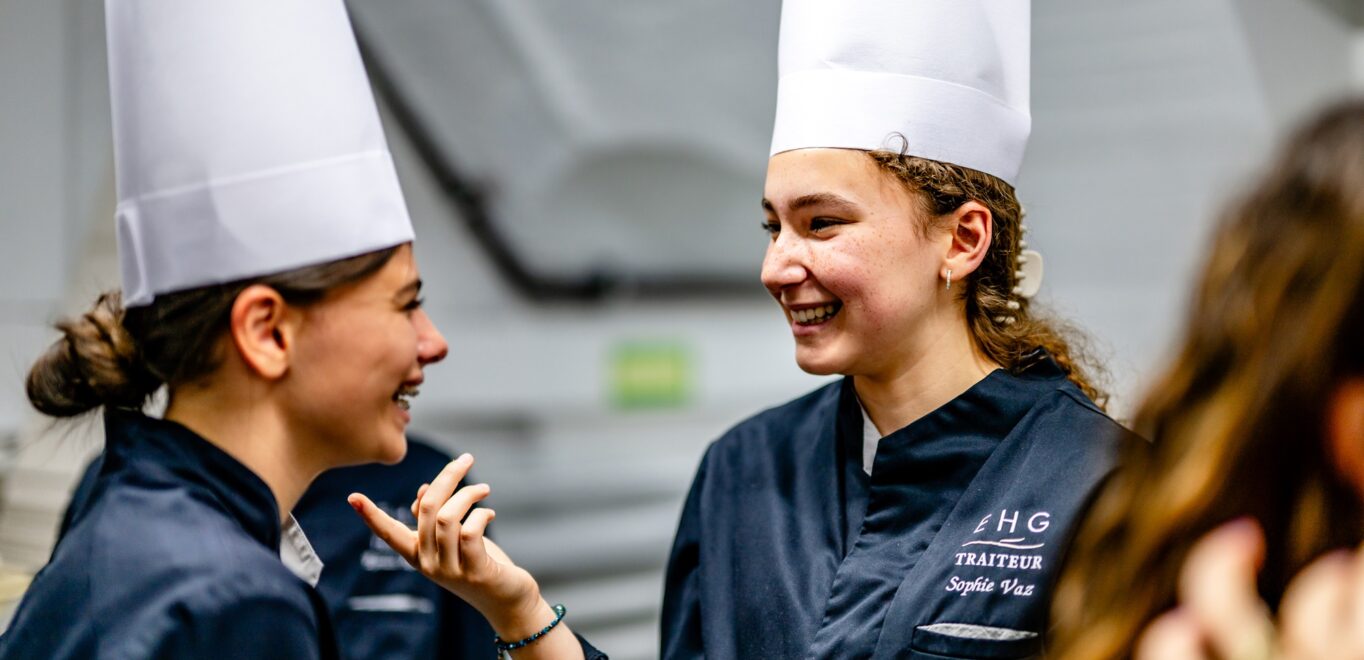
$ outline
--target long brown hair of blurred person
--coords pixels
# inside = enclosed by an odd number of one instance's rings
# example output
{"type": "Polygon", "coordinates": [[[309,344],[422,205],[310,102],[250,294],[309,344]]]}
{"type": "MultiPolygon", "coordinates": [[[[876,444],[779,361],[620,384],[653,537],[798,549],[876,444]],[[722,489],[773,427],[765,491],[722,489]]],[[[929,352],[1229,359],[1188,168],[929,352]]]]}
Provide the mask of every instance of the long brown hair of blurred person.
{"type": "Polygon", "coordinates": [[[1275,608],[1291,576],[1327,549],[1356,544],[1364,538],[1364,506],[1334,465],[1324,436],[1326,404],[1343,378],[1364,374],[1364,101],[1351,101],[1331,108],[1296,132],[1265,173],[1229,209],[1205,245],[1209,258],[1198,283],[1176,360],[1153,384],[1134,418],[1135,430],[1152,441],[1149,447],[1135,447],[1095,501],[1076,538],[1055,595],[1050,659],[1084,660],[1128,657],[1141,630],[1158,614],[1174,605],[1178,571],[1193,541],[1223,522],[1250,515],[1262,524],[1268,545],[1258,587],[1268,603],[1275,608]]]}

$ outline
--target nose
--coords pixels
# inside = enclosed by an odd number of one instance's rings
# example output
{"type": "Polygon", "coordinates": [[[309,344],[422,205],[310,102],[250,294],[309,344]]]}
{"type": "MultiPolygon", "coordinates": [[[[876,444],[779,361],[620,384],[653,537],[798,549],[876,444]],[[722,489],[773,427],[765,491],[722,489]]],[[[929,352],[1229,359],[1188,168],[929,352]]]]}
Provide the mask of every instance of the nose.
{"type": "Polygon", "coordinates": [[[418,309],[412,318],[417,331],[418,361],[423,366],[441,361],[448,355],[448,343],[427,314],[424,309],[418,309]]]}
{"type": "Polygon", "coordinates": [[[805,261],[807,256],[795,238],[786,238],[793,232],[783,232],[769,243],[762,265],[761,278],[764,285],[774,297],[780,297],[782,290],[805,281],[809,274],[805,261]]]}

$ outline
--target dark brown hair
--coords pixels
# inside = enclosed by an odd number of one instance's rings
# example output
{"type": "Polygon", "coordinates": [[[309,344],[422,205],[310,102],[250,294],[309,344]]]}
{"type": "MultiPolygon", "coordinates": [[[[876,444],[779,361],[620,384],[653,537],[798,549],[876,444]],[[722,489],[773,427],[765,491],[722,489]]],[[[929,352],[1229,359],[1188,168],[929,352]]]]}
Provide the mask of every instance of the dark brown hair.
{"type": "Polygon", "coordinates": [[[1350,102],[1332,108],[1297,132],[1265,173],[1225,214],[1208,243],[1211,253],[1194,297],[1176,360],[1153,385],[1135,417],[1136,430],[1152,440],[1151,448],[1135,447],[1114,479],[1104,488],[1080,530],[1053,605],[1055,657],[1086,660],[1129,657],[1141,630],[1159,613],[1173,606],[1179,569],[1195,540],[1221,523],[1240,516],[1254,516],[1266,532],[1267,550],[1259,582],[1260,593],[1275,607],[1291,577],[1326,549],[1357,544],[1364,536],[1364,513],[1358,496],[1338,472],[1325,439],[1326,404],[1342,379],[1364,375],[1364,206],[1364,102],[1350,102]]]}
{"type": "Polygon", "coordinates": [[[1096,382],[1095,374],[1102,372],[1086,352],[1083,334],[1068,324],[1042,314],[1026,299],[1012,293],[1018,285],[1016,271],[1022,237],[1022,208],[1012,187],[997,177],[964,167],[885,150],[868,152],[875,164],[901,181],[924,202],[924,211],[934,218],[941,218],[973,200],[987,207],[993,215],[991,246],[982,264],[965,282],[959,295],[964,299],[968,324],[977,347],[984,355],[1013,373],[1021,372],[1036,358],[1038,349],[1045,349],[1073,382],[1098,405],[1105,406],[1107,395],[1096,382]]]}
{"type": "Polygon", "coordinates": [[[72,417],[102,406],[139,409],[163,383],[173,388],[205,376],[217,368],[222,358],[216,346],[228,326],[231,309],[238,295],[251,284],[263,284],[276,290],[290,304],[307,305],[320,301],[331,290],[361,280],[382,268],[397,251],[396,247],[273,275],[159,295],[150,305],[124,308],[119,292],[104,292],[84,315],[55,324],[62,335],[31,367],[26,384],[27,397],[38,411],[54,417],[72,417]]]}

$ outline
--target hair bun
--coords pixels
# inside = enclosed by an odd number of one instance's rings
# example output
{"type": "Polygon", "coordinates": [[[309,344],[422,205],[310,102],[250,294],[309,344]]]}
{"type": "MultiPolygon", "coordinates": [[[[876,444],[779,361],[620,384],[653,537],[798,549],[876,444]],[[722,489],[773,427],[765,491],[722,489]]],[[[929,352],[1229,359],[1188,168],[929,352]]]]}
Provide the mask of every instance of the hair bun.
{"type": "Polygon", "coordinates": [[[77,319],[59,322],[55,327],[64,334],[35,363],[28,375],[26,391],[31,404],[42,413],[56,417],[72,417],[101,406],[140,408],[161,383],[142,362],[136,341],[123,325],[125,313],[119,292],[108,292],[100,295],[90,310],[77,319]]]}

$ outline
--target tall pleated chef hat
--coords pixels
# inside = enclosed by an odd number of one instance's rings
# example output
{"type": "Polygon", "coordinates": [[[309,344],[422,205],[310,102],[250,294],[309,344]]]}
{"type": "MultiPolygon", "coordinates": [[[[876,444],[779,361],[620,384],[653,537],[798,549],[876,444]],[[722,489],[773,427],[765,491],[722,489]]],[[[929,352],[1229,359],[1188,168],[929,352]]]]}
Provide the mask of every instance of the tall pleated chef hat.
{"type": "Polygon", "coordinates": [[[778,99],[771,154],[814,147],[900,150],[902,135],[909,154],[989,173],[1013,185],[1016,179],[1029,135],[1030,0],[783,0],[780,31],[778,99]]]}
{"type": "Polygon", "coordinates": [[[412,241],[410,220],[343,0],[105,0],[118,198],[116,217],[124,301],[128,306],[145,305],[161,294],[317,265],[412,241]]]}

